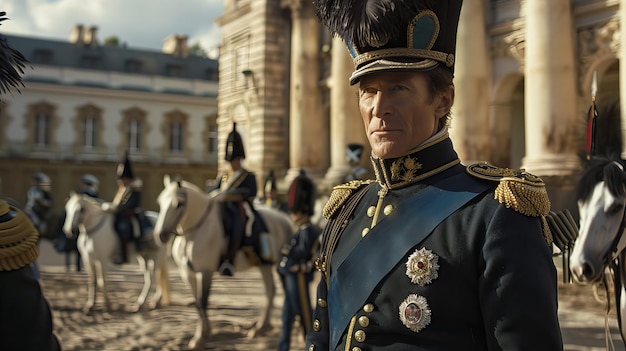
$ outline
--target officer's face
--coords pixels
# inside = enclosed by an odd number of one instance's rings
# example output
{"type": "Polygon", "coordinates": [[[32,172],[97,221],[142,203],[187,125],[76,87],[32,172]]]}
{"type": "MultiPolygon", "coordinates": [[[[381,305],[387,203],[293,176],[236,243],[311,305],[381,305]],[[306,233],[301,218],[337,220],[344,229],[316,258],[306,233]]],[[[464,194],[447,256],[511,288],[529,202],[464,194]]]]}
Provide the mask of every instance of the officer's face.
{"type": "Polygon", "coordinates": [[[359,96],[359,108],[373,153],[379,158],[383,159],[399,157],[404,155],[434,134],[438,131],[439,119],[445,117],[449,111],[454,99],[454,87],[450,86],[446,91],[436,93],[433,97],[429,91],[426,79],[423,72],[380,72],[366,75],[360,79],[359,96]]]}

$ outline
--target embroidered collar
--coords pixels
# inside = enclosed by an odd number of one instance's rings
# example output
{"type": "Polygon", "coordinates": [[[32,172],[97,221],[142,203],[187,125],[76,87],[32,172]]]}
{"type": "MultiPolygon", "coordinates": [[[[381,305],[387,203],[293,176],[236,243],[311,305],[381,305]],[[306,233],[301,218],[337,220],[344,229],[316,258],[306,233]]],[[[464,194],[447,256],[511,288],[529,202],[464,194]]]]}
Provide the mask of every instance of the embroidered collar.
{"type": "Polygon", "coordinates": [[[412,150],[406,155],[396,158],[380,159],[371,154],[371,159],[377,181],[383,186],[393,189],[399,188],[427,178],[460,163],[458,156],[454,150],[448,133],[446,132],[431,141],[421,145],[412,150]]]}

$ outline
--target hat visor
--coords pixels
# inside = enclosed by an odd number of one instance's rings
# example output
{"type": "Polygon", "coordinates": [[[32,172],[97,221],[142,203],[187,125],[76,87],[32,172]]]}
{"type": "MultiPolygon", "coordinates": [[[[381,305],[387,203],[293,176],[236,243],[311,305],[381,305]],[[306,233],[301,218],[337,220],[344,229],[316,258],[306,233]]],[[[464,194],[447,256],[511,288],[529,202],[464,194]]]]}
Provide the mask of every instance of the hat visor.
{"type": "Polygon", "coordinates": [[[427,71],[433,69],[441,63],[430,59],[426,59],[415,62],[407,62],[393,61],[386,59],[382,59],[367,64],[355,70],[352,74],[349,80],[351,85],[358,83],[361,77],[368,74],[382,72],[405,71],[427,71]]]}

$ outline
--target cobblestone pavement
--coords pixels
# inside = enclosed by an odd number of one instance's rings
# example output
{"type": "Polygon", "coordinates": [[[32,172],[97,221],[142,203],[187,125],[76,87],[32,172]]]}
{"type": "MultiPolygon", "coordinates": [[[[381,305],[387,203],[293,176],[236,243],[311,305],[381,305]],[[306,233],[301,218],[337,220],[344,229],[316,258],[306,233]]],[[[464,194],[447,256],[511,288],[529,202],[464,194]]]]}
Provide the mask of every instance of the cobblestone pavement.
{"type": "MultiPolygon", "coordinates": [[[[138,295],[142,284],[142,277],[136,265],[130,264],[114,268],[109,275],[109,287],[114,309],[109,315],[102,313],[102,295],[97,300],[97,312],[89,316],[80,312],[87,295],[87,277],[84,272],[66,271],[62,257],[54,252],[46,242],[42,242],[41,255],[39,261],[44,292],[52,307],[56,331],[66,351],[112,350],[116,351],[133,350],[186,350],[186,345],[193,334],[197,317],[190,293],[172,264],[170,268],[170,283],[172,294],[172,302],[170,306],[151,311],[147,308],[137,313],[130,312],[131,305],[138,295]]],[[[259,273],[253,270],[236,274],[233,278],[215,276],[209,304],[209,316],[213,328],[212,340],[206,344],[206,350],[233,351],[276,350],[280,323],[280,307],[283,299],[282,290],[278,288],[272,315],[273,331],[266,336],[251,338],[247,336],[247,332],[260,313],[264,297],[259,273]]],[[[593,351],[606,350],[604,305],[594,299],[591,287],[559,283],[559,314],[566,351],[593,351]]],[[[608,319],[611,335],[616,351],[626,351],[617,332],[615,315],[613,311],[608,319]]],[[[301,336],[296,328],[292,337],[292,350],[304,350],[304,344],[301,336]]]]}

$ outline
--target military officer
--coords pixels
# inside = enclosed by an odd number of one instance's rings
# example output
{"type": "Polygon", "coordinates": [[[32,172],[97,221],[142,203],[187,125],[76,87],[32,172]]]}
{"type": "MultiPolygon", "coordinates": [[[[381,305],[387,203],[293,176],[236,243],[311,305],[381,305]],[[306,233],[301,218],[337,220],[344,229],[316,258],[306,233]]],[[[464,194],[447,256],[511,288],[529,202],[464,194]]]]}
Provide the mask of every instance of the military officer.
{"type": "Polygon", "coordinates": [[[253,204],[255,198],[257,193],[257,186],[255,174],[242,167],[242,160],[245,159],[245,151],[241,135],[236,131],[236,123],[233,123],[233,128],[227,137],[225,159],[230,165],[230,171],[226,174],[219,178],[215,185],[208,189],[208,193],[225,192],[226,210],[228,215],[241,220],[235,221],[235,225],[243,224],[243,228],[238,227],[233,229],[229,242],[228,251],[218,270],[222,275],[231,276],[234,274],[234,259],[244,240],[244,236],[248,238],[252,236],[253,226],[256,217],[253,204]]]}
{"type": "Polygon", "coordinates": [[[344,38],[354,59],[355,67],[349,84],[359,84],[358,105],[372,151],[371,158],[376,176],[376,181],[354,181],[334,187],[323,214],[330,219],[322,235],[321,253],[316,263],[323,275],[318,287],[312,332],[307,335],[307,350],[482,350],[563,350],[562,339],[558,320],[556,271],[551,256],[551,236],[545,220],[551,206],[541,178],[521,170],[500,168],[483,163],[462,166],[448,134],[448,121],[455,94],[453,76],[456,33],[462,0],[369,1],[367,6],[356,0],[317,0],[316,4],[319,17],[331,32],[344,38]]]}
{"type": "Polygon", "coordinates": [[[315,201],[315,185],[302,169],[299,175],[293,180],[290,186],[288,196],[288,207],[290,216],[297,228],[289,243],[281,249],[282,257],[277,269],[281,279],[285,295],[282,313],[282,327],[277,351],[289,351],[292,328],[297,315],[300,319],[300,323],[304,337],[311,330],[312,314],[309,292],[309,285],[313,278],[313,255],[317,253],[320,232],[319,228],[311,223],[311,217],[314,213],[315,201]]]}
{"type": "Polygon", "coordinates": [[[0,311],[0,338],[3,350],[30,350],[53,351],[61,350],[60,344],[54,332],[52,312],[42,290],[36,274],[31,264],[36,260],[39,254],[37,243],[39,234],[27,217],[14,203],[0,199],[0,311]]]}
{"type": "Polygon", "coordinates": [[[128,243],[134,243],[137,251],[141,249],[140,242],[143,230],[143,211],[141,207],[142,195],[142,181],[134,176],[131,163],[127,150],[124,159],[117,167],[117,177],[118,189],[112,203],[103,203],[102,208],[104,211],[111,212],[115,214],[114,226],[120,239],[120,256],[114,262],[119,264],[128,262],[128,243]]]}

